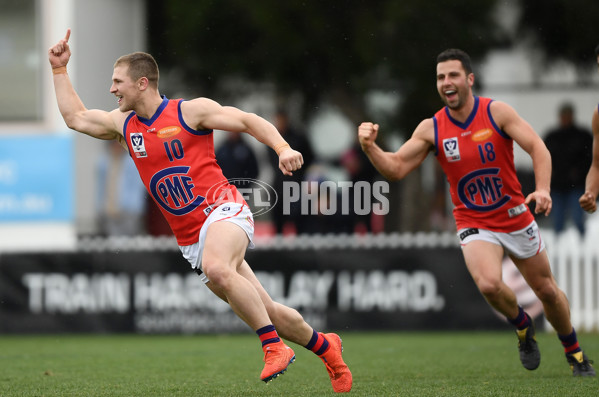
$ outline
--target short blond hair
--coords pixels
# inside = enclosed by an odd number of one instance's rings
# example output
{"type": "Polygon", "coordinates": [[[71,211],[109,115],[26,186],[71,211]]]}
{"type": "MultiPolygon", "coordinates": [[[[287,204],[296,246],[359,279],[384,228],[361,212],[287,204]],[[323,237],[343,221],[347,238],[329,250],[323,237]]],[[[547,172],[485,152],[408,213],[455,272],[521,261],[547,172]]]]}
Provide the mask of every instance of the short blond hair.
{"type": "Polygon", "coordinates": [[[154,58],[150,54],[143,52],[136,52],[119,57],[115,62],[114,67],[121,66],[128,66],[128,74],[134,82],[143,77],[147,78],[150,85],[154,88],[158,89],[159,71],[157,63],[154,58]]]}

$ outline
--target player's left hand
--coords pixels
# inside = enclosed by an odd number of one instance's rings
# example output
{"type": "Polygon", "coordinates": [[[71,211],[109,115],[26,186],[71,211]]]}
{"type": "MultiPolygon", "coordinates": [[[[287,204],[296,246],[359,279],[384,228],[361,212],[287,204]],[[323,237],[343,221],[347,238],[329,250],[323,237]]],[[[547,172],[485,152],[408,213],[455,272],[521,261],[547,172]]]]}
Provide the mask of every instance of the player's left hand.
{"type": "Polygon", "coordinates": [[[546,216],[550,214],[552,207],[552,200],[548,191],[542,190],[537,190],[531,193],[526,197],[525,204],[528,205],[533,201],[536,203],[535,208],[535,214],[543,213],[546,216]]]}
{"type": "Polygon", "coordinates": [[[290,148],[288,148],[279,153],[279,168],[284,174],[289,176],[293,175],[293,171],[300,169],[304,163],[303,157],[301,153],[290,148]]]}

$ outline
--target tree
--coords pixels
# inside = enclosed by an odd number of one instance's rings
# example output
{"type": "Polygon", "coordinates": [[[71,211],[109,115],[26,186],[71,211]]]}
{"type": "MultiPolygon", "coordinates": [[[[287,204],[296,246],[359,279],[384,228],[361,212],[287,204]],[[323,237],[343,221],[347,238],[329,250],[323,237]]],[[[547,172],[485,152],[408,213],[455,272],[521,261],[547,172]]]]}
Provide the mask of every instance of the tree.
{"type": "Polygon", "coordinates": [[[593,50],[599,43],[599,25],[596,20],[599,13],[599,4],[591,1],[579,0],[520,0],[520,5],[522,12],[518,27],[519,38],[530,40],[531,46],[542,49],[542,64],[547,66],[556,60],[563,60],[571,62],[580,69],[581,83],[586,83],[583,78],[588,75],[588,71],[596,66],[596,58],[593,50]]]}
{"type": "Polygon", "coordinates": [[[400,108],[386,120],[379,120],[390,129],[410,132],[422,118],[428,117],[441,105],[434,84],[435,56],[449,46],[465,49],[476,61],[501,42],[503,36],[494,19],[495,1],[454,0],[449,4],[443,0],[348,0],[338,1],[262,0],[254,2],[239,0],[222,0],[191,2],[180,0],[148,0],[150,15],[150,47],[163,69],[175,70],[181,74],[189,91],[217,97],[223,80],[233,78],[273,82],[282,98],[288,93],[300,92],[305,100],[305,118],[325,100],[333,103],[355,123],[370,118],[365,112],[364,97],[368,91],[375,89],[397,93],[402,99],[400,108]]]}
{"type": "MultiPolygon", "coordinates": [[[[400,0],[263,0],[251,2],[243,0],[205,0],[194,2],[179,0],[148,0],[150,49],[163,69],[180,75],[190,95],[202,95],[219,98],[227,81],[273,82],[281,98],[298,92],[304,100],[303,119],[308,120],[312,112],[326,102],[335,105],[356,125],[365,120],[375,120],[382,126],[381,135],[392,130],[408,135],[422,119],[429,117],[442,106],[435,85],[436,55],[444,50],[453,47],[466,50],[475,62],[482,59],[487,52],[505,42],[505,36],[497,22],[495,0],[451,0],[400,0]],[[374,90],[390,93],[400,98],[398,108],[385,114],[370,115],[366,106],[366,94],[374,90]]],[[[418,195],[408,209],[393,205],[393,213],[387,217],[390,230],[422,230],[427,228],[427,211],[431,198],[419,186],[418,170],[399,186],[393,184],[392,202],[401,202],[396,196],[401,189],[418,195]],[[401,217],[408,222],[399,227],[397,223],[401,217]]]]}

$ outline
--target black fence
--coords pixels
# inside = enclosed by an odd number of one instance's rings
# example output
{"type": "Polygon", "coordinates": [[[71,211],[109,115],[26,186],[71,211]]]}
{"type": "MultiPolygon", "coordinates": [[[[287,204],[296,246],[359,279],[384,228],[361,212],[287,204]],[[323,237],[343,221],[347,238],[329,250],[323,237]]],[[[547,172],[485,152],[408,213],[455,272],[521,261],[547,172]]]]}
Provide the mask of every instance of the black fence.
{"type": "MultiPolygon", "coordinates": [[[[93,332],[172,333],[244,332],[250,330],[233,313],[227,305],[213,296],[177,250],[151,251],[119,251],[98,252],[9,254],[0,255],[0,333],[93,332]]],[[[325,330],[433,330],[490,329],[505,328],[504,322],[488,306],[476,288],[466,269],[459,247],[442,248],[288,249],[272,249],[249,251],[246,258],[267,290],[275,300],[298,309],[314,328],[325,330]]]]}

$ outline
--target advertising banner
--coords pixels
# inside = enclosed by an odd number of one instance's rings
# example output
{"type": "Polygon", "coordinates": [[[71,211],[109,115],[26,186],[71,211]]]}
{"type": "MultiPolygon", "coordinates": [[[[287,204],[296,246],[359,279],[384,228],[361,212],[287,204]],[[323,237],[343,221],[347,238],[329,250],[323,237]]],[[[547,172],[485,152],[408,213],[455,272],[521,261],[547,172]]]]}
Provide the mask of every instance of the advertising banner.
{"type": "Polygon", "coordinates": [[[73,151],[72,138],[67,136],[46,135],[0,136],[0,222],[27,222],[31,221],[70,222],[73,217],[74,202],[73,197],[73,151]]]}
{"type": "MultiPolygon", "coordinates": [[[[107,252],[0,255],[0,333],[81,332],[189,333],[248,332],[247,326],[238,319],[226,304],[213,295],[178,252],[121,251],[107,252]]],[[[476,288],[465,267],[459,248],[413,249],[348,249],[264,250],[248,251],[246,258],[273,299],[297,309],[314,328],[325,330],[435,330],[490,329],[504,327],[503,322],[488,306],[476,288]]]]}
{"type": "Polygon", "coordinates": [[[73,249],[77,244],[74,227],[74,188],[73,145],[71,136],[45,134],[29,134],[0,136],[0,252],[36,251],[41,252],[73,249]]]}

